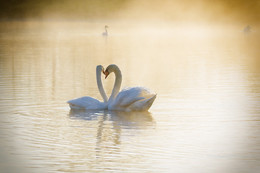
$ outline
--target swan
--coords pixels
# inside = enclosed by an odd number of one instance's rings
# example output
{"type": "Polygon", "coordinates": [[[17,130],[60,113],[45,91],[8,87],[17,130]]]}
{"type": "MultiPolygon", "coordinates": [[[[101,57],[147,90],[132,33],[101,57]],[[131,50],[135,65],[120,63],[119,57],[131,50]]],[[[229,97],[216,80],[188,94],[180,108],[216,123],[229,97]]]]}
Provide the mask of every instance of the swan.
{"type": "Polygon", "coordinates": [[[108,31],[107,30],[108,26],[106,24],[105,26],[104,29],[105,27],[105,32],[102,33],[103,36],[108,36],[108,31]]]}
{"type": "Polygon", "coordinates": [[[251,27],[252,26],[248,25],[243,29],[243,31],[245,34],[249,34],[251,31],[251,27]]]}
{"type": "Polygon", "coordinates": [[[96,68],[96,79],[99,91],[102,97],[104,102],[100,102],[100,101],[94,98],[88,96],[82,97],[76,99],[70,100],[67,102],[69,105],[71,109],[79,109],[94,110],[107,109],[108,101],[108,99],[103,87],[101,79],[101,72],[105,70],[104,69],[102,65],[98,65],[96,68]]]}
{"type": "Polygon", "coordinates": [[[156,94],[152,93],[147,89],[143,87],[132,87],[126,88],[119,92],[120,90],[122,79],[122,75],[120,70],[117,65],[113,64],[110,64],[103,73],[105,74],[105,79],[107,78],[110,73],[115,73],[115,77],[116,77],[112,93],[108,101],[108,110],[129,111],[146,111],[150,108],[154,101],[156,97],[156,94]]]}

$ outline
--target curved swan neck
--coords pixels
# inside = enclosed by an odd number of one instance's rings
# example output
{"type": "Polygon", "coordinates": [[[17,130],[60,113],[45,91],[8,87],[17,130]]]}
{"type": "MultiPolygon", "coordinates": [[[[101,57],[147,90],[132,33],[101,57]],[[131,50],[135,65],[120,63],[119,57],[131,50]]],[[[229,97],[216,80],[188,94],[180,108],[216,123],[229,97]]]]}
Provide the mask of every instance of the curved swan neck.
{"type": "Polygon", "coordinates": [[[122,75],[120,69],[115,65],[114,64],[113,69],[114,70],[110,71],[115,73],[115,79],[116,77],[115,81],[111,96],[110,95],[109,102],[112,100],[114,100],[114,99],[117,95],[119,93],[122,81],[122,75]]]}
{"type": "Polygon", "coordinates": [[[101,75],[102,69],[103,68],[100,64],[98,67],[97,65],[96,72],[96,79],[99,91],[105,103],[106,101],[107,103],[108,99],[106,93],[105,93],[101,79],[101,75]]]}

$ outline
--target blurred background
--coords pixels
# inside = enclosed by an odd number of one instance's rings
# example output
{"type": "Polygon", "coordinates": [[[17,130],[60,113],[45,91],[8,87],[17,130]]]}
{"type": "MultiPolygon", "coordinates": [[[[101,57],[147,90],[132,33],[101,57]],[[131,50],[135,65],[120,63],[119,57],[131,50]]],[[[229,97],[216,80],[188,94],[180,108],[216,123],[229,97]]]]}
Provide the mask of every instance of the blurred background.
{"type": "Polygon", "coordinates": [[[189,1],[191,0],[163,0],[165,1],[155,0],[150,1],[148,0],[95,0],[96,1],[88,0],[77,0],[73,1],[67,0],[18,0],[11,0],[9,1],[1,1],[1,7],[0,16],[2,20],[16,19],[25,20],[85,20],[132,20],[137,21],[142,20],[166,22],[193,22],[212,23],[235,24],[248,25],[246,24],[254,25],[258,24],[260,19],[259,13],[260,7],[260,2],[257,0],[248,1],[244,0],[221,0],[217,1],[199,0],[189,1]]]}

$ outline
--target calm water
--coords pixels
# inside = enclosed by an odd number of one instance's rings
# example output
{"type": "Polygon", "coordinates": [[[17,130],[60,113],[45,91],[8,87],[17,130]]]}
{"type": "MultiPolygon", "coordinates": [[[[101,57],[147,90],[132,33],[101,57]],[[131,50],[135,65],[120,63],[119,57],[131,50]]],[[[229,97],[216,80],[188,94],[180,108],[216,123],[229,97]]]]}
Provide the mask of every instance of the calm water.
{"type": "MultiPolygon", "coordinates": [[[[169,28],[159,30],[148,28],[141,30],[113,25],[109,29],[109,35],[106,39],[101,36],[103,24],[72,23],[58,24],[25,23],[21,22],[10,23],[2,22],[0,36],[0,90],[1,94],[0,103],[0,172],[155,172],[198,173],[235,173],[255,172],[259,171],[260,153],[260,54],[259,50],[260,40],[257,31],[246,36],[237,29],[227,34],[222,31],[217,33],[194,30],[185,30],[169,28]],[[149,112],[140,112],[130,113],[106,111],[71,111],[66,103],[70,99],[88,95],[100,99],[95,79],[95,71],[96,65],[101,64],[105,67],[112,63],[117,64],[121,69],[123,76],[122,87],[133,86],[144,86],[157,93],[157,98],[149,112]]],[[[115,77],[111,76],[103,81],[106,91],[110,94],[115,77]]]]}

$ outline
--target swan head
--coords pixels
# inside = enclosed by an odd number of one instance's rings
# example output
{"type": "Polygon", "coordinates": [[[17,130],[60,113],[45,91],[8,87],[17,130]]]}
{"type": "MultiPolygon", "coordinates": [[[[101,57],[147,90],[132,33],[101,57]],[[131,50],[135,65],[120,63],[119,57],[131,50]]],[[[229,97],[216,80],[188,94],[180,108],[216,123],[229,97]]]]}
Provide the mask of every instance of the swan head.
{"type": "Polygon", "coordinates": [[[104,73],[104,67],[101,65],[97,65],[96,68],[96,70],[101,71],[104,73]]]}
{"type": "Polygon", "coordinates": [[[107,78],[109,74],[116,71],[120,71],[117,65],[113,64],[111,64],[105,69],[107,70],[103,71],[104,76],[105,74],[105,80],[107,78]]]}
{"type": "Polygon", "coordinates": [[[105,26],[105,29],[109,28],[106,24],[105,26]]]}
{"type": "Polygon", "coordinates": [[[108,77],[109,73],[108,71],[103,71],[104,76],[105,74],[105,79],[108,77]]]}

